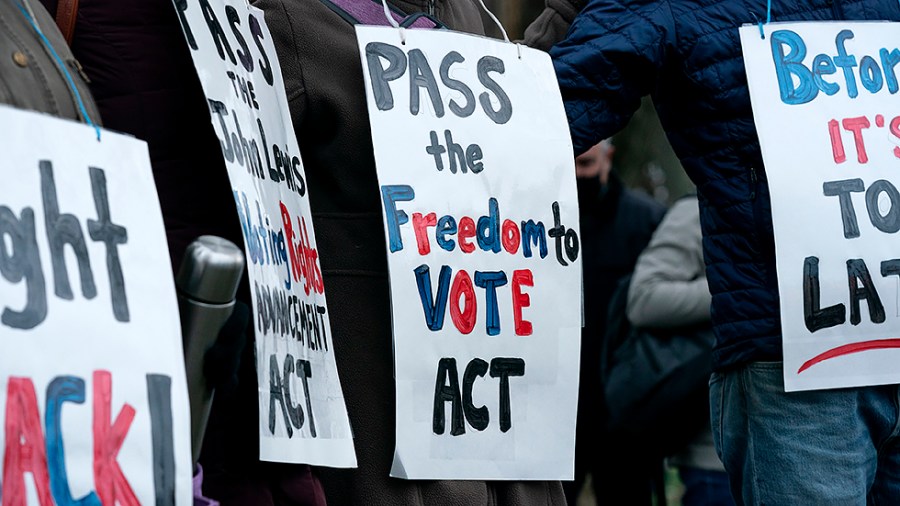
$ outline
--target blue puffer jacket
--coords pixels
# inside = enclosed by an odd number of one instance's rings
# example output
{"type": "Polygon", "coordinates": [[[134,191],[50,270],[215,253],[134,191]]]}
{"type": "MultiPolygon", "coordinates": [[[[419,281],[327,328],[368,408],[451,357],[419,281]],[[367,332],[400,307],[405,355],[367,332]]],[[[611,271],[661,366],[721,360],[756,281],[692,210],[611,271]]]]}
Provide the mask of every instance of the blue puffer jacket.
{"type": "MultiPolygon", "coordinates": [[[[752,115],[738,32],[740,25],[766,20],[766,0],[591,0],[572,25],[566,39],[551,51],[567,111],[576,154],[622,128],[639,105],[640,96],[651,94],[671,143],[699,192],[708,280],[712,294],[712,315],[717,337],[713,368],[722,370],[755,360],[781,360],[780,322],[769,192],[752,115]]],[[[772,0],[772,21],[823,20],[900,20],[899,0],[772,0]]]]}

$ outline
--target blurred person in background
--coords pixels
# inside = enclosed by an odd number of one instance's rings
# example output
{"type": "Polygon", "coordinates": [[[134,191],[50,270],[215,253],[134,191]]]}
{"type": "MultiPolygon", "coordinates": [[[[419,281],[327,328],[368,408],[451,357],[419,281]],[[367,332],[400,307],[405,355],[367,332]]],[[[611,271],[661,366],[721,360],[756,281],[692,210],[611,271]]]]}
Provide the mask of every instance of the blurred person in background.
{"type": "MultiPolygon", "coordinates": [[[[654,233],[650,243],[638,258],[628,291],[626,314],[629,320],[634,326],[658,329],[704,326],[710,323],[710,307],[711,297],[706,279],[697,196],[688,196],[680,199],[673,204],[654,233]]],[[[728,478],[722,463],[716,454],[706,409],[706,428],[681,451],[669,459],[669,463],[678,467],[685,491],[681,501],[683,506],[733,506],[728,478]]]]}
{"type": "Polygon", "coordinates": [[[612,169],[613,156],[615,149],[610,140],[606,138],[575,159],[582,247],[584,307],[576,436],[575,481],[563,483],[568,503],[574,505],[583,486],[586,474],[590,473],[594,491],[599,504],[651,505],[653,479],[661,465],[659,459],[647,457],[647,452],[634,446],[633,441],[616,437],[605,429],[607,416],[599,369],[602,350],[601,341],[606,332],[608,307],[619,280],[631,273],[641,252],[649,242],[653,232],[665,213],[665,207],[643,193],[626,188],[612,169]]]}

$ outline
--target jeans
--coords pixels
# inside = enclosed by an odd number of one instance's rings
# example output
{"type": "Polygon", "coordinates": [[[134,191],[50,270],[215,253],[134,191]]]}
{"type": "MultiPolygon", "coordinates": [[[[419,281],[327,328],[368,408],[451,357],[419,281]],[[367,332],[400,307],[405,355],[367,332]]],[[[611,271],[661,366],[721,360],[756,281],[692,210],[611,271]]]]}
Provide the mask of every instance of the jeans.
{"type": "Polygon", "coordinates": [[[716,449],[728,472],[733,495],[739,505],[900,505],[900,419],[898,415],[898,385],[784,393],[781,362],[755,362],[724,373],[714,373],[710,381],[711,422],[716,449]]]}
{"type": "Polygon", "coordinates": [[[709,470],[685,466],[680,466],[679,475],[685,488],[685,492],[681,500],[681,506],[732,506],[736,503],[732,499],[727,472],[709,470]]]}

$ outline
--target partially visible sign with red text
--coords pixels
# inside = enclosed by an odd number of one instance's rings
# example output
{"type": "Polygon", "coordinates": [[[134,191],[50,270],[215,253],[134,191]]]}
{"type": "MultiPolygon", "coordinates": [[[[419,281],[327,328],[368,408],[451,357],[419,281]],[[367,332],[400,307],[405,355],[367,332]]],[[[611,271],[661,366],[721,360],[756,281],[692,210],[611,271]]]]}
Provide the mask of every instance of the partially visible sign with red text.
{"type": "Polygon", "coordinates": [[[57,118],[0,106],[0,153],[0,292],[0,450],[0,493],[3,505],[38,504],[82,504],[89,505],[192,504],[190,423],[178,311],[164,228],[145,142],[103,130],[100,140],[94,128],[57,118]]]}

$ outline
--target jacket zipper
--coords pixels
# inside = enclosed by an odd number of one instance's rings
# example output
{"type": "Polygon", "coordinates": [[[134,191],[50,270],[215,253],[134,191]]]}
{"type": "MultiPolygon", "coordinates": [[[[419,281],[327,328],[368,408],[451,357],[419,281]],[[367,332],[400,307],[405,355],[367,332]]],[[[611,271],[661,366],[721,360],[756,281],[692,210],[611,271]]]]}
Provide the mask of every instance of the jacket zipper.
{"type": "Polygon", "coordinates": [[[750,169],[750,183],[751,181],[750,198],[751,200],[755,200],[756,196],[756,191],[758,184],[758,179],[755,167],[754,169],[752,166],[750,169]]]}
{"type": "Polygon", "coordinates": [[[427,3],[427,13],[431,16],[435,16],[435,0],[428,0],[427,3]]]}

